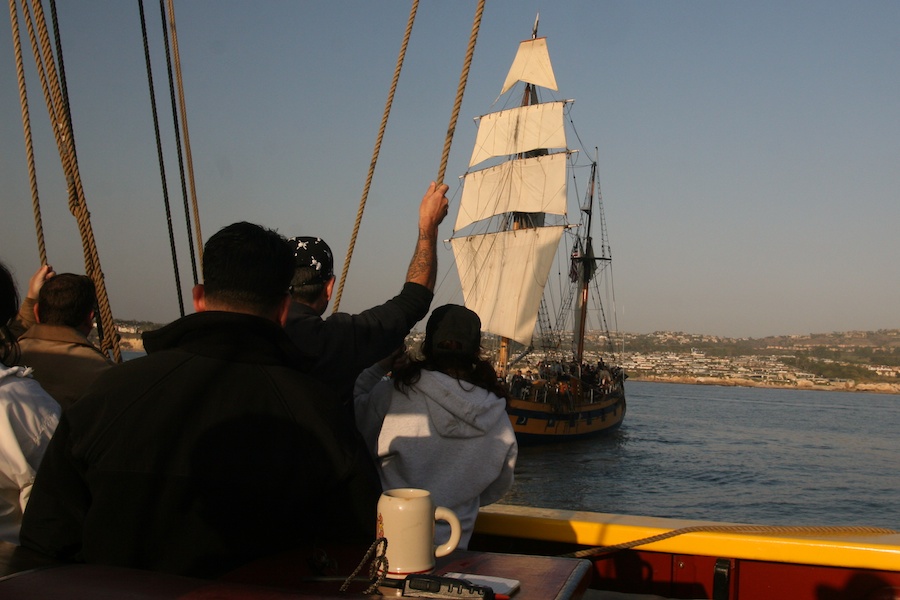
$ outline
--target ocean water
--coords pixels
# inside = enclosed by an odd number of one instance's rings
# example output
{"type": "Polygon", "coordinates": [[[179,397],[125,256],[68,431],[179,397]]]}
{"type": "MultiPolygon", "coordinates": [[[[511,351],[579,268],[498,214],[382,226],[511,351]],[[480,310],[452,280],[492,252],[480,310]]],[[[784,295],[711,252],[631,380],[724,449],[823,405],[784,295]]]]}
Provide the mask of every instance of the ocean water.
{"type": "Polygon", "coordinates": [[[609,436],[574,442],[520,448],[515,484],[502,503],[576,510],[771,525],[866,525],[900,529],[900,395],[707,386],[627,381],[627,414],[621,429],[609,436]]]}

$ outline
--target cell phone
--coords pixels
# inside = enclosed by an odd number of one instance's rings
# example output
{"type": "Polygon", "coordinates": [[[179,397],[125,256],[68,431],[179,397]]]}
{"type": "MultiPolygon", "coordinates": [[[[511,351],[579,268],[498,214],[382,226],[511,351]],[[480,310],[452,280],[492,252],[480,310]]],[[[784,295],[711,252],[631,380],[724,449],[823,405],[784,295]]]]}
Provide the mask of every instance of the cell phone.
{"type": "Polygon", "coordinates": [[[408,575],[403,582],[402,595],[423,598],[456,599],[471,600],[495,600],[494,591],[489,587],[471,584],[467,581],[457,578],[424,574],[408,575]]]}
{"type": "Polygon", "coordinates": [[[452,572],[450,573],[445,573],[444,576],[459,579],[465,580],[475,585],[489,587],[493,590],[495,594],[501,594],[510,596],[518,590],[520,586],[520,581],[513,579],[493,576],[464,573],[452,572]]]}

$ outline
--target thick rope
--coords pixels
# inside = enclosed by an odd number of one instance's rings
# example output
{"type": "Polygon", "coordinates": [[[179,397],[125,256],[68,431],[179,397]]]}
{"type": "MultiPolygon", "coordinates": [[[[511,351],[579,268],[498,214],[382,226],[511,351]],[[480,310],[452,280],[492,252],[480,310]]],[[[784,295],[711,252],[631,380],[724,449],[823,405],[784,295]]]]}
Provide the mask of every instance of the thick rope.
{"type": "Polygon", "coordinates": [[[438,184],[443,182],[446,172],[452,140],[454,135],[470,68],[474,53],[475,47],[485,5],[485,0],[479,0],[475,16],[465,59],[458,86],[456,98],[447,132],[437,179],[438,184]]]}
{"type": "MultiPolygon", "coordinates": [[[[86,204],[74,146],[74,131],[66,110],[67,104],[61,86],[61,79],[64,75],[61,47],[57,27],[56,32],[57,53],[60,64],[60,70],[58,75],[41,2],[34,2],[32,8],[34,15],[33,20],[26,1],[21,1],[36,63],[47,105],[69,189],[69,207],[78,224],[81,235],[87,275],[91,277],[95,284],[100,318],[101,334],[104,329],[112,333],[101,337],[101,349],[105,352],[111,349],[115,360],[121,361],[118,336],[110,308],[96,245],[86,204]],[[38,46],[38,36],[40,40],[40,50],[38,46]]],[[[55,13],[55,4],[51,2],[53,8],[55,13]]]]}
{"type": "Polygon", "coordinates": [[[177,297],[181,316],[185,315],[184,304],[177,258],[177,251],[175,242],[165,169],[156,103],[149,49],[143,0],[138,0],[143,42],[151,105],[161,179],[164,205],[175,279],[177,297]]]}
{"type": "Polygon", "coordinates": [[[184,132],[184,146],[193,211],[195,230],[195,242],[201,270],[203,258],[203,240],[200,222],[199,207],[197,197],[187,116],[179,48],[177,38],[174,8],[174,0],[168,0],[169,21],[176,74],[181,121],[184,132]]]}
{"type": "Polygon", "coordinates": [[[335,299],[333,311],[338,312],[344,286],[349,270],[351,260],[372,181],[375,169],[399,79],[418,7],[418,0],[413,1],[404,36],[399,53],[391,85],[385,107],[366,181],[362,195],[341,276],[335,299]]]}
{"type": "MultiPolygon", "coordinates": [[[[77,159],[67,83],[56,5],[56,0],[50,0],[51,18],[53,26],[54,42],[57,55],[60,89],[62,103],[60,107],[69,136],[74,167],[77,171],[77,159]]],[[[82,238],[85,256],[91,256],[92,263],[96,255],[96,262],[92,265],[97,276],[93,276],[96,289],[104,284],[99,258],[96,248],[88,247],[94,242],[87,242],[86,238],[82,238]]],[[[95,308],[96,322],[101,349],[105,352],[111,347],[107,339],[105,322],[99,304],[95,301],[95,308]]],[[[74,188],[70,185],[70,203],[79,204],[79,198],[73,194],[74,188]]],[[[111,311],[108,316],[110,324],[112,323],[111,311]]],[[[90,228],[89,215],[86,227],[90,228]]],[[[88,215],[86,205],[83,214],[88,215]]]]}
{"type": "Polygon", "coordinates": [[[43,230],[37,179],[31,127],[23,60],[21,46],[21,41],[16,0],[9,0],[9,6],[12,31],[21,109],[30,187],[32,196],[33,209],[40,264],[45,266],[48,262],[43,230]]]}
{"type": "Polygon", "coordinates": [[[194,285],[199,284],[191,226],[191,219],[189,207],[186,181],[179,123],[174,79],[168,34],[168,27],[164,0],[159,0],[161,22],[164,44],[172,114],[173,118],[173,124],[180,178],[184,212],[187,231],[188,247],[194,285]]]}
{"type": "Polygon", "coordinates": [[[606,554],[649,544],[685,534],[698,532],[709,533],[767,534],[792,535],[891,535],[899,532],[884,528],[856,526],[839,527],[819,526],[776,526],[754,525],[740,525],[706,526],[702,525],[677,529],[653,536],[629,542],[608,546],[600,546],[560,555],[564,557],[581,558],[606,554]]]}

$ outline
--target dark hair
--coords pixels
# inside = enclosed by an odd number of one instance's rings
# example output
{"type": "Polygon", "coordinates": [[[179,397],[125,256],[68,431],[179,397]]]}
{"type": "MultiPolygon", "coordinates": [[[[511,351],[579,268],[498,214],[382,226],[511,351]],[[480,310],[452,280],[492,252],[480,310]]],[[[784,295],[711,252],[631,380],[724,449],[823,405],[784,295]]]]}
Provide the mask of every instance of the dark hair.
{"type": "Polygon", "coordinates": [[[18,313],[19,305],[19,297],[15,281],[7,267],[0,262],[0,359],[5,365],[11,357],[10,363],[15,363],[18,359],[18,346],[15,338],[9,329],[8,325],[18,313]]]}
{"type": "Polygon", "coordinates": [[[207,297],[255,313],[266,312],[278,306],[288,291],[294,268],[293,253],[284,237],[272,230],[246,222],[240,222],[222,228],[208,240],[204,248],[203,265],[204,286],[207,297]]]}
{"type": "Polygon", "coordinates": [[[294,275],[292,279],[292,297],[307,304],[315,302],[321,296],[327,285],[327,281],[323,282],[316,279],[318,273],[314,267],[299,267],[294,270],[294,275]],[[309,282],[314,279],[316,281],[309,282]]]}
{"type": "Polygon", "coordinates": [[[474,312],[456,305],[445,305],[434,310],[426,326],[426,334],[421,348],[422,358],[412,360],[406,365],[396,370],[393,375],[395,389],[404,392],[420,379],[422,370],[440,371],[456,378],[460,383],[464,381],[492,392],[500,398],[507,398],[507,390],[499,380],[491,363],[481,357],[479,326],[480,322],[474,312]],[[467,324],[459,317],[468,315],[472,322],[467,324]],[[456,331],[446,330],[447,324],[456,331]]]}
{"type": "Polygon", "coordinates": [[[70,273],[63,273],[53,277],[45,282],[41,287],[38,298],[38,318],[41,323],[52,325],[63,325],[74,328],[80,327],[89,317],[96,304],[95,285],[89,276],[70,273]]]}
{"type": "Polygon", "coordinates": [[[403,393],[420,379],[422,370],[438,371],[455,377],[460,383],[465,382],[487,390],[502,398],[506,399],[508,394],[506,387],[499,381],[495,370],[490,362],[478,356],[467,359],[456,357],[443,356],[439,358],[426,356],[420,359],[413,359],[406,365],[397,369],[393,373],[394,387],[403,393]]]}

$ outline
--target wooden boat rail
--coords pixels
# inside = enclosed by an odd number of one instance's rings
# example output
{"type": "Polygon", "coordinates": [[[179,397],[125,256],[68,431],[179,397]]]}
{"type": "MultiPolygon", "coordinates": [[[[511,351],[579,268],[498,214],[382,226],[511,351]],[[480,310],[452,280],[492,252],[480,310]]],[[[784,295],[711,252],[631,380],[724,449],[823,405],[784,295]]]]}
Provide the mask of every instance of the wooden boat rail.
{"type": "Polygon", "coordinates": [[[502,505],[481,508],[470,548],[504,552],[548,554],[589,558],[595,567],[592,588],[630,593],[655,594],[668,598],[707,598],[735,600],[833,600],[900,598],[900,532],[875,528],[849,527],[778,527],[609,514],[502,505]],[[617,552],[592,551],[597,547],[627,547],[617,552]]]}

